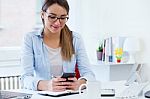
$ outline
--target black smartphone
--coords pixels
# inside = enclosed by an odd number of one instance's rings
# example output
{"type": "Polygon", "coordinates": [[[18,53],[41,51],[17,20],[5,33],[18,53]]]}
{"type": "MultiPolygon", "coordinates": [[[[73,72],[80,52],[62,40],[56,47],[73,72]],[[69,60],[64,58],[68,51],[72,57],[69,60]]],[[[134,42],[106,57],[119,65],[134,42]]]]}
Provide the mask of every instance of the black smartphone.
{"type": "Polygon", "coordinates": [[[75,73],[62,73],[64,74],[60,77],[62,78],[66,78],[66,80],[72,82],[72,80],[68,80],[68,78],[75,77],[75,73]]]}

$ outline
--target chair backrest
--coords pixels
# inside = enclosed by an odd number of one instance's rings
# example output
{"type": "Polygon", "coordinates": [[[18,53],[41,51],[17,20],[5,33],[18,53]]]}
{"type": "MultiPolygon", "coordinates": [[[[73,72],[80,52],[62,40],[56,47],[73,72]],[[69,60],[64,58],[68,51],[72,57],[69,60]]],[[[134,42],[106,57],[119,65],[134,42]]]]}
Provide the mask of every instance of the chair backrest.
{"type": "Polygon", "coordinates": [[[80,79],[80,71],[79,73],[78,65],[76,63],[75,70],[77,80],[79,77],[80,79]]]}

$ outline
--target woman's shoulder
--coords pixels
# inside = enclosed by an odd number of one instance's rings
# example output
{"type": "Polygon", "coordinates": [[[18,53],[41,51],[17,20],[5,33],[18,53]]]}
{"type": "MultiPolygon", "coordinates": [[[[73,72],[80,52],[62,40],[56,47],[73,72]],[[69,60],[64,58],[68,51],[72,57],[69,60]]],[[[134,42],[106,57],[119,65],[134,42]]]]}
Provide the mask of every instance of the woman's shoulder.
{"type": "Polygon", "coordinates": [[[75,39],[81,39],[81,35],[79,33],[72,31],[73,37],[75,39]]]}
{"type": "Polygon", "coordinates": [[[82,43],[83,41],[81,34],[78,33],[73,31],[72,33],[73,35],[73,43],[74,45],[78,45],[82,43]]]}
{"type": "Polygon", "coordinates": [[[42,36],[42,29],[37,29],[35,30],[36,29],[32,30],[29,32],[25,33],[25,36],[31,37],[36,36],[42,36]]]}

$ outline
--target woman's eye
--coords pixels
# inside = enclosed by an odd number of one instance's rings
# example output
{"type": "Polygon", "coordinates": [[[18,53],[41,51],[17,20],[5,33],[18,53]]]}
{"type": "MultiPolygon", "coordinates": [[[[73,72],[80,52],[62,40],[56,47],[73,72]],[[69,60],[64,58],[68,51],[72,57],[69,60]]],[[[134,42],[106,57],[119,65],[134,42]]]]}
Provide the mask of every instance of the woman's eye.
{"type": "Polygon", "coordinates": [[[47,16],[52,19],[56,19],[56,17],[54,16],[47,16]]]}

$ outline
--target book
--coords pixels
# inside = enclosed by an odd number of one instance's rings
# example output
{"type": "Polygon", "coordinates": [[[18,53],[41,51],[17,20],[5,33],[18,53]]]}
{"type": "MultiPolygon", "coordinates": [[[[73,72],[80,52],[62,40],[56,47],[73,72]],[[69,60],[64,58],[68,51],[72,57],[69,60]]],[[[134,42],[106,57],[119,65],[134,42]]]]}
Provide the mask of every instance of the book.
{"type": "MultiPolygon", "coordinates": [[[[116,63],[117,62],[116,57],[114,53],[115,53],[115,49],[118,48],[122,48],[123,50],[124,39],[125,41],[126,37],[116,36],[112,37],[108,37],[103,40],[103,48],[102,61],[106,63],[112,62],[116,63]]],[[[124,59],[124,57],[123,56],[122,62],[125,62],[123,61],[124,59]]]]}
{"type": "Polygon", "coordinates": [[[102,61],[105,61],[105,50],[106,40],[104,38],[103,43],[103,50],[102,57],[102,61]]]}
{"type": "Polygon", "coordinates": [[[105,38],[105,43],[106,41],[105,46],[105,62],[108,63],[109,61],[109,38],[105,38]]]}
{"type": "Polygon", "coordinates": [[[109,37],[109,44],[108,42],[109,46],[108,44],[108,50],[109,62],[113,62],[113,50],[112,37],[109,37]]]}

